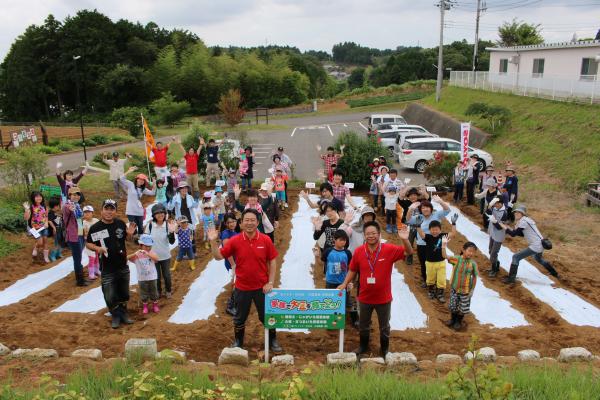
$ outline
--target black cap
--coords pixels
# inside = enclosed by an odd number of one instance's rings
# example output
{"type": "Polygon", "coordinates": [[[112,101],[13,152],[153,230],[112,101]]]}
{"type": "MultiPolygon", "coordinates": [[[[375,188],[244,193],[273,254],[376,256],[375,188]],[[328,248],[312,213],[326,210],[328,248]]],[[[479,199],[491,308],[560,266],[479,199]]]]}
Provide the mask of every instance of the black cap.
{"type": "Polygon", "coordinates": [[[278,146],[278,151],[284,151],[284,148],[280,146],[279,148],[278,146]]]}
{"type": "Polygon", "coordinates": [[[111,207],[115,209],[116,211],[117,207],[117,201],[112,199],[107,199],[103,201],[102,206],[103,209],[109,207],[111,207]]]}
{"type": "Polygon", "coordinates": [[[118,157],[119,156],[119,152],[115,151],[112,153],[113,158],[114,157],[118,157]]]}

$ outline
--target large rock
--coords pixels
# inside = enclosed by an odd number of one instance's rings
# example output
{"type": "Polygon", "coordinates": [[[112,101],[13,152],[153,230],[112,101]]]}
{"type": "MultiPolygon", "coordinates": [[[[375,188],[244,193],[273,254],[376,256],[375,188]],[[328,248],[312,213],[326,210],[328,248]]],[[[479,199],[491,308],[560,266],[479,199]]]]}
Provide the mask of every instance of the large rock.
{"type": "Polygon", "coordinates": [[[534,350],[528,349],[527,350],[523,350],[518,352],[517,356],[519,361],[523,362],[534,361],[539,361],[540,359],[540,353],[534,350]]]}
{"type": "Polygon", "coordinates": [[[462,359],[460,356],[452,354],[441,354],[436,357],[436,363],[439,364],[454,364],[458,363],[458,364],[462,363],[462,359]]]}
{"type": "Polygon", "coordinates": [[[163,350],[157,354],[157,358],[164,359],[168,359],[175,362],[176,363],[181,364],[185,362],[187,360],[185,352],[176,350],[169,349],[165,349],[163,350]]]}
{"type": "Polygon", "coordinates": [[[0,344],[0,356],[3,356],[8,354],[11,353],[11,350],[7,347],[1,343],[0,344]]]}
{"type": "Polygon", "coordinates": [[[141,357],[145,359],[153,359],[157,357],[157,344],[156,339],[152,338],[132,338],[126,341],[125,348],[125,355],[127,359],[133,356],[137,356],[141,357]]]}
{"type": "Polygon", "coordinates": [[[241,348],[236,347],[234,348],[224,348],[221,353],[218,360],[218,365],[228,364],[232,364],[244,366],[247,366],[249,362],[248,355],[248,351],[241,348]]]}
{"type": "Polygon", "coordinates": [[[490,347],[484,347],[475,351],[475,355],[470,351],[465,354],[464,357],[465,362],[474,358],[479,361],[488,362],[492,362],[496,361],[496,353],[494,349],[490,347]]]}
{"type": "Polygon", "coordinates": [[[53,349],[42,349],[38,348],[30,349],[22,349],[21,348],[14,350],[11,354],[12,357],[21,358],[40,359],[45,358],[58,358],[58,352],[53,349]]]}
{"type": "Polygon", "coordinates": [[[360,367],[365,369],[369,369],[382,370],[385,368],[385,362],[384,358],[380,357],[375,357],[373,358],[361,358],[360,361],[360,367]]]}
{"type": "Polygon", "coordinates": [[[276,366],[293,366],[294,364],[294,357],[295,356],[286,354],[287,355],[281,355],[275,356],[271,358],[271,365],[276,366]]]}
{"type": "Polygon", "coordinates": [[[398,353],[387,353],[385,361],[388,366],[391,367],[409,365],[417,365],[418,361],[416,357],[413,353],[403,352],[398,353]]]}
{"type": "Polygon", "coordinates": [[[357,357],[355,353],[339,352],[335,353],[331,353],[327,355],[327,364],[334,366],[352,366],[356,365],[357,361],[357,357]]]}
{"type": "Polygon", "coordinates": [[[85,358],[95,360],[102,360],[103,356],[101,350],[97,349],[77,349],[71,353],[71,357],[80,358],[85,358]]]}
{"type": "Polygon", "coordinates": [[[558,357],[558,361],[562,362],[585,361],[591,361],[593,358],[593,354],[586,349],[582,347],[575,347],[571,348],[565,348],[561,349],[558,357]]]}

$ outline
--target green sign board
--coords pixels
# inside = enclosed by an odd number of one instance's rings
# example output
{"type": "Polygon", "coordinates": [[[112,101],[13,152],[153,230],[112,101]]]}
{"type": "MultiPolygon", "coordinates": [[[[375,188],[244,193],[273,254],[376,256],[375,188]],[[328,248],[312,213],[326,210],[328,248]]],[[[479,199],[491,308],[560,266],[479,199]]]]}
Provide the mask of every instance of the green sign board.
{"type": "Polygon", "coordinates": [[[40,185],[39,191],[40,191],[46,200],[47,203],[48,199],[55,196],[60,197],[62,196],[62,192],[60,187],[58,186],[46,185],[40,185]]]}

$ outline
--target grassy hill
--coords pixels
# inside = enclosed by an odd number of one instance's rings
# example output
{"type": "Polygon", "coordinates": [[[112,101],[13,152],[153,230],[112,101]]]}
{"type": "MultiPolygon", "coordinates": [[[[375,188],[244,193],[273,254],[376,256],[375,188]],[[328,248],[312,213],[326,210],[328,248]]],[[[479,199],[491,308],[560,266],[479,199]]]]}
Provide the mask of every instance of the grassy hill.
{"type": "Polygon", "coordinates": [[[571,193],[582,190],[588,182],[600,180],[600,106],[565,103],[519,96],[453,87],[448,87],[443,90],[441,102],[436,103],[434,94],[422,100],[423,103],[463,121],[471,120],[474,125],[489,132],[487,121],[463,115],[465,111],[472,102],[479,102],[507,107],[513,114],[510,126],[497,133],[486,148],[494,157],[497,164],[503,165],[505,161],[510,160],[519,168],[518,174],[526,176],[529,182],[529,189],[547,190],[571,193]]]}

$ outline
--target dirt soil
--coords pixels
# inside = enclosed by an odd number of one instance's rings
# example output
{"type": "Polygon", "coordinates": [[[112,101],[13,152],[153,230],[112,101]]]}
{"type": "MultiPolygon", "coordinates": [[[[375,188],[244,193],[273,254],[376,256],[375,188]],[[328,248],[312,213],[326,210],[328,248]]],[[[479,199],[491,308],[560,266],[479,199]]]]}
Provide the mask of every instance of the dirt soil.
{"type": "MultiPolygon", "coordinates": [[[[185,325],[170,324],[166,321],[176,310],[194,279],[200,275],[210,259],[207,249],[199,248],[196,271],[191,271],[183,265],[173,275],[174,294],[171,299],[161,299],[161,312],[144,317],[139,313],[137,293],[133,292],[128,307],[136,322],[132,325],[112,330],[104,310],[95,314],[57,313],[49,312],[68,300],[76,298],[89,289],[75,287],[73,274],[16,304],[1,308],[0,316],[0,342],[11,348],[54,348],[64,357],[77,348],[100,348],[106,358],[123,356],[126,339],[150,337],[157,339],[159,349],[170,348],[185,351],[189,359],[216,362],[222,349],[231,343],[233,334],[231,317],[224,312],[230,288],[218,297],[218,312],[207,320],[185,325]]],[[[480,345],[494,347],[499,355],[511,356],[524,349],[535,349],[545,356],[556,357],[561,347],[583,346],[596,354],[600,354],[600,329],[591,327],[577,327],[566,322],[551,308],[537,299],[519,285],[508,287],[499,282],[506,272],[492,280],[483,272],[481,277],[487,286],[496,290],[527,318],[531,326],[507,329],[496,329],[480,324],[470,315],[465,318],[467,325],[460,333],[449,329],[443,323],[449,317],[447,306],[428,299],[424,290],[419,287],[420,281],[418,261],[411,267],[400,261],[396,266],[406,277],[406,282],[429,317],[428,328],[392,332],[391,351],[410,351],[420,359],[434,359],[437,354],[444,353],[463,354],[472,335],[477,335],[480,345]]],[[[555,249],[546,253],[547,259],[555,264],[562,277],[556,285],[575,292],[595,306],[600,307],[600,277],[596,272],[597,247],[566,247],[556,242],[555,249]]],[[[337,332],[314,331],[308,334],[280,332],[279,339],[286,353],[295,355],[297,365],[304,365],[310,362],[324,363],[325,354],[337,351],[337,332]]],[[[20,279],[47,266],[31,261],[30,240],[22,236],[25,248],[0,261],[0,290],[20,279]]],[[[290,208],[282,214],[275,244],[279,252],[278,264],[281,262],[290,242],[291,216],[297,208],[298,191],[290,190],[290,208]]],[[[252,359],[261,357],[263,330],[253,309],[246,330],[246,346],[252,359]]],[[[358,345],[358,332],[348,327],[344,349],[351,350],[358,345]]],[[[462,211],[480,224],[482,218],[474,206],[461,206],[462,211]]],[[[113,193],[85,193],[92,205],[99,208],[100,199],[113,193]]],[[[514,251],[524,247],[523,239],[509,239],[506,244],[514,251]]],[[[449,245],[457,253],[466,239],[459,234],[449,245]]],[[[5,361],[0,361],[0,380],[15,366],[5,361]]],[[[556,218],[553,210],[547,213],[532,211],[533,219],[556,218]]],[[[315,275],[317,286],[324,287],[321,266],[318,262],[315,275]]],[[[373,331],[371,345],[374,356],[378,353],[377,331],[373,331]]],[[[488,260],[479,253],[476,260],[483,271],[488,267],[488,260]]],[[[391,242],[398,242],[397,238],[384,233],[384,237],[391,242]]],[[[306,238],[307,246],[312,245],[312,238],[306,238]]]]}

